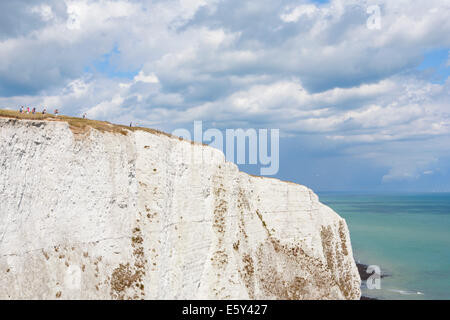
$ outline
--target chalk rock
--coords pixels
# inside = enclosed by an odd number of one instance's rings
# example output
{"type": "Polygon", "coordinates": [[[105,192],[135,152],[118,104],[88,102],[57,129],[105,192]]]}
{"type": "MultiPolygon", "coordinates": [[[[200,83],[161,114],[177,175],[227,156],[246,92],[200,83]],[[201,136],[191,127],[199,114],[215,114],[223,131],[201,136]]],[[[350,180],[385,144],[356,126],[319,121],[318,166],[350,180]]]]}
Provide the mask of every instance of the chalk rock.
{"type": "Polygon", "coordinates": [[[360,279],[353,257],[349,234],[345,221],[332,210],[319,202],[318,197],[307,187],[274,179],[257,177],[240,172],[236,165],[225,161],[223,153],[215,149],[166,136],[137,130],[124,134],[91,130],[85,133],[72,130],[67,122],[19,120],[1,118],[0,124],[0,299],[360,299],[360,279]]]}

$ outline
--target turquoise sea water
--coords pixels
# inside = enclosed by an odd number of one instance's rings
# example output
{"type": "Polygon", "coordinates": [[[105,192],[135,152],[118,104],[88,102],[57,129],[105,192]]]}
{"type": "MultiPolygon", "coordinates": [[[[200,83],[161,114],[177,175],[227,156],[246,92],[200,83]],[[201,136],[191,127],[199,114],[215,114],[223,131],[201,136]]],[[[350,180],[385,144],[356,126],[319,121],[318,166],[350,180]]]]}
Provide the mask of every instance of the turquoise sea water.
{"type": "Polygon", "coordinates": [[[450,194],[393,194],[387,195],[379,194],[319,193],[320,200],[345,218],[349,227],[355,260],[371,265],[379,265],[383,272],[392,276],[381,279],[381,290],[370,290],[363,288],[363,295],[384,299],[450,299],[450,194]]]}

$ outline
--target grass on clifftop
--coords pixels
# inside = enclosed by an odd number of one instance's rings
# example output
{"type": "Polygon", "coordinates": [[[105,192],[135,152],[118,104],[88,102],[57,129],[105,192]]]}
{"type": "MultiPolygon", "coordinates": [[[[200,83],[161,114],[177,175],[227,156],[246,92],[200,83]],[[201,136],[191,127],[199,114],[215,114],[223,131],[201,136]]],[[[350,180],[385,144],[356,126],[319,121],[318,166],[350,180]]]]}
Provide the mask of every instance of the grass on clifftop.
{"type": "Polygon", "coordinates": [[[155,129],[140,127],[130,127],[122,125],[113,124],[105,121],[100,121],[66,116],[60,115],[56,116],[52,114],[45,114],[39,113],[31,114],[21,113],[17,111],[0,109],[0,117],[25,120],[36,120],[59,121],[67,122],[70,128],[74,134],[82,134],[87,132],[91,128],[95,129],[102,132],[111,132],[126,135],[131,131],[138,131],[136,130],[145,131],[153,134],[164,135],[169,137],[178,138],[167,133],[155,129]]]}

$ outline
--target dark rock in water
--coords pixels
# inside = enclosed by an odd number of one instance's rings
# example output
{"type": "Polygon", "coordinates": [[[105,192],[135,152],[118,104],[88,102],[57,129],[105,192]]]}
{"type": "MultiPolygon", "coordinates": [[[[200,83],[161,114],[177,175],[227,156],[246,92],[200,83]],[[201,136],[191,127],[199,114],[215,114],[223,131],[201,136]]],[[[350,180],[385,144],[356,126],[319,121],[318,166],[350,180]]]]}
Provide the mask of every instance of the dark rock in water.
{"type": "Polygon", "coordinates": [[[366,272],[368,271],[366,271],[368,267],[367,265],[357,263],[357,266],[358,270],[361,280],[366,280],[374,273],[370,274],[366,272]]]}
{"type": "Polygon", "coordinates": [[[365,296],[361,296],[360,300],[368,300],[373,301],[380,300],[375,298],[365,296]]]}
{"type": "MultiPolygon", "coordinates": [[[[367,269],[369,266],[364,264],[358,263],[356,263],[361,280],[366,280],[371,276],[375,273],[374,272],[370,273],[367,273],[367,269]]],[[[382,273],[380,277],[381,278],[389,277],[389,275],[382,273]]]]}
{"type": "MultiPolygon", "coordinates": [[[[358,263],[356,263],[361,280],[364,281],[368,280],[368,278],[374,274],[374,272],[370,273],[367,272],[367,270],[369,266],[364,264],[358,263]]],[[[379,299],[371,297],[365,296],[361,296],[360,300],[379,300],[379,299]]],[[[380,279],[381,278],[389,277],[389,275],[385,274],[381,271],[383,273],[380,275],[380,279]]]]}

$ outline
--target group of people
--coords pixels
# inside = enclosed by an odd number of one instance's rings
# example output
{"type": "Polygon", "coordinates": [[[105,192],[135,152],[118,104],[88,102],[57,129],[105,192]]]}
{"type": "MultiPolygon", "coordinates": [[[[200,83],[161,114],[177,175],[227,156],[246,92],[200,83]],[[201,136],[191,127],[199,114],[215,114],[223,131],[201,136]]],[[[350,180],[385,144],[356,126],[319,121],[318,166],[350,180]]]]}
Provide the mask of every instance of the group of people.
{"type": "MultiPolygon", "coordinates": [[[[30,107],[28,107],[25,109],[22,105],[19,110],[19,112],[23,114],[23,113],[30,114],[36,114],[37,112],[35,107],[33,107],[30,111],[30,107]]],[[[59,110],[57,109],[54,110],[54,115],[57,116],[59,115],[59,110]]],[[[43,108],[43,111],[41,112],[43,115],[47,114],[47,112],[46,108],[43,108]]],[[[85,113],[83,113],[82,117],[83,119],[87,119],[87,114],[85,113]]]]}
{"type": "MultiPolygon", "coordinates": [[[[36,114],[36,109],[34,106],[30,111],[30,107],[28,107],[25,109],[22,105],[21,108],[19,110],[20,113],[32,114],[36,114]]],[[[55,109],[54,113],[57,117],[59,113],[59,110],[57,109],[55,109]]],[[[43,115],[47,114],[47,111],[45,107],[42,112],[43,115]]]]}

